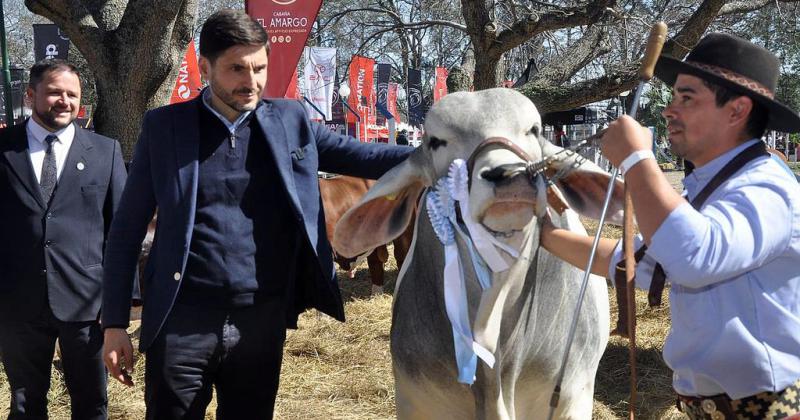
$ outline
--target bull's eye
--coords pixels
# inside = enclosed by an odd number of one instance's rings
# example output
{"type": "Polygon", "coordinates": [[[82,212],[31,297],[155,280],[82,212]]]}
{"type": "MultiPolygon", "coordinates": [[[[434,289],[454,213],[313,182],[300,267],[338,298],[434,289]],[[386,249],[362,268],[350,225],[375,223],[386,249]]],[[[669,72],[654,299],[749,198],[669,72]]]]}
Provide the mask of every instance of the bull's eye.
{"type": "Polygon", "coordinates": [[[533,125],[530,129],[527,134],[530,135],[534,136],[538,136],[540,132],[540,129],[538,125],[533,125]]]}
{"type": "Polygon", "coordinates": [[[435,150],[442,146],[446,147],[447,143],[447,141],[440,139],[436,137],[430,137],[428,142],[428,146],[430,150],[435,150]]]}

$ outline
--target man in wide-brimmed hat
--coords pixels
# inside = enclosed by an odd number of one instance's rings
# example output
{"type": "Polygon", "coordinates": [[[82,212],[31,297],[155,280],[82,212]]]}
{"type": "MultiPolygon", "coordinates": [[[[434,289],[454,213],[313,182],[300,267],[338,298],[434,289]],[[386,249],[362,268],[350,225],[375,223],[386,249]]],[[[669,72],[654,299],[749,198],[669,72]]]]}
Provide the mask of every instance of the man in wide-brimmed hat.
{"type": "MultiPolygon", "coordinates": [[[[800,187],[794,177],[768,155],[760,138],[766,129],[788,132],[800,132],[800,116],[773,99],[780,66],[778,59],[766,49],[734,36],[712,33],[702,39],[683,61],[663,56],[656,65],[656,76],[673,87],[673,100],[662,113],[667,121],[671,149],[676,155],[694,163],[696,169],[684,179],[684,196],[676,193],[659,169],[651,150],[652,142],[650,132],[626,116],[611,124],[602,141],[602,151],[612,163],[621,168],[632,196],[641,239],[648,247],[637,268],[637,286],[644,288],[658,287],[659,277],[669,279],[672,327],[664,347],[664,359],[674,372],[673,385],[678,395],[678,407],[692,418],[800,418],[800,187]]],[[[543,246],[579,266],[587,261],[591,241],[552,227],[543,233],[543,246]]],[[[612,269],[621,258],[620,246],[615,241],[603,240],[598,251],[598,259],[612,269]]]]}

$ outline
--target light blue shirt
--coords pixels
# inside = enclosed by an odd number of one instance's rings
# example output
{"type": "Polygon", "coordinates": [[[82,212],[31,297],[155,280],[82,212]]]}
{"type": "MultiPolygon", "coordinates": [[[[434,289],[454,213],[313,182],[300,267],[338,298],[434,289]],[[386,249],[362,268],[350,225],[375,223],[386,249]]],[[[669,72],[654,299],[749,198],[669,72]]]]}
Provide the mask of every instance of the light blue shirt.
{"type": "Polygon", "coordinates": [[[241,124],[245,121],[252,111],[243,111],[235,121],[231,122],[214,108],[211,104],[211,87],[206,87],[201,94],[201,99],[205,107],[222,121],[232,136],[235,135],[236,131],[241,124]]]}
{"type": "MultiPolygon", "coordinates": [[[[714,191],[698,213],[688,202],[672,211],[654,234],[651,245],[636,270],[637,287],[649,288],[655,261],[661,262],[670,283],[670,305],[672,324],[663,351],[665,361],[673,371],[673,386],[678,393],[690,396],[701,396],[725,393],[736,399],[766,391],[780,391],[800,378],[800,185],[777,161],[766,157],[753,160],[714,191]]],[[[684,195],[692,200],[720,169],[740,152],[759,140],[750,140],[701,167],[684,179],[684,195]]],[[[611,267],[623,257],[618,245],[611,267]]]]}

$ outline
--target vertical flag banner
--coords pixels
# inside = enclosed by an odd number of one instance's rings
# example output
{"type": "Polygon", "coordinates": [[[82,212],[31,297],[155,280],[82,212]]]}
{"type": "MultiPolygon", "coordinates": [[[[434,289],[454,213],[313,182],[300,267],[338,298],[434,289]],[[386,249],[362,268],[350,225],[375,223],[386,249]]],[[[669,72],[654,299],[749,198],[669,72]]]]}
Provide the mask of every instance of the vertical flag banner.
{"type": "Polygon", "coordinates": [[[192,99],[199,95],[201,85],[201,81],[194,41],[192,40],[189,44],[183,60],[180,65],[175,87],[170,99],[170,104],[184,102],[192,99]]]}
{"type": "Polygon", "coordinates": [[[56,24],[33,24],[34,34],[34,45],[35,61],[40,61],[47,58],[52,59],[62,59],[67,60],[70,41],[66,34],[62,33],[56,24]]]}
{"type": "MultiPolygon", "coordinates": [[[[361,119],[362,132],[366,134],[366,126],[368,122],[367,115],[369,106],[367,101],[372,95],[374,79],[373,75],[374,60],[366,57],[358,56],[353,56],[349,69],[349,82],[351,93],[348,98],[348,102],[351,107],[358,112],[361,119]]],[[[348,123],[356,123],[356,117],[349,112],[346,114],[348,123]]],[[[366,137],[359,137],[363,139],[366,137]]]]}
{"type": "Polygon", "coordinates": [[[340,96],[339,95],[339,89],[340,85],[338,75],[338,73],[335,77],[333,93],[332,98],[332,109],[329,122],[333,124],[345,124],[344,106],[342,105],[340,96]]]}
{"type": "Polygon", "coordinates": [[[332,116],[332,108],[336,62],[336,48],[310,47],[306,47],[304,73],[305,97],[313,103],[316,107],[322,111],[326,115],[321,115],[312,107],[306,103],[305,105],[310,119],[323,120],[329,120],[332,116]]]}
{"type": "MultiPolygon", "coordinates": [[[[377,65],[377,98],[376,103],[384,107],[387,107],[387,101],[388,87],[391,75],[391,65],[382,63],[377,65]]],[[[376,124],[385,124],[385,117],[378,114],[376,124]]]]}
{"type": "Polygon", "coordinates": [[[264,97],[284,97],[305,45],[311,28],[319,11],[322,0],[245,0],[245,8],[247,13],[264,27],[269,37],[270,47],[268,66],[268,79],[264,97]]]}
{"type": "Polygon", "coordinates": [[[447,88],[446,81],[448,76],[448,72],[446,68],[442,67],[436,67],[435,72],[435,81],[433,95],[433,102],[436,102],[448,93],[447,88]]]}
{"type": "Polygon", "coordinates": [[[398,83],[389,83],[387,93],[387,101],[386,105],[389,112],[393,115],[396,122],[400,122],[400,115],[397,108],[397,101],[398,83]]]}
{"type": "Polygon", "coordinates": [[[409,114],[409,124],[419,128],[422,124],[424,119],[424,109],[421,80],[422,79],[421,70],[410,68],[408,70],[408,82],[407,95],[409,114]]]}

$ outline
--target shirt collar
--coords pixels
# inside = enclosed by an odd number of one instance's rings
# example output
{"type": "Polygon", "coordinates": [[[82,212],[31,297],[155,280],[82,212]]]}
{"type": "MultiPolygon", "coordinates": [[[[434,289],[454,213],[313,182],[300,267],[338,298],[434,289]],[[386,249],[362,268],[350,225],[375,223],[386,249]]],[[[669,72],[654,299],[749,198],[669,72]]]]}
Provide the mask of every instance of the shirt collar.
{"type": "Polygon", "coordinates": [[[234,133],[243,122],[248,118],[252,111],[246,111],[242,113],[235,121],[231,122],[214,108],[211,104],[211,97],[212,93],[210,87],[205,87],[201,93],[201,99],[205,107],[222,121],[231,133],[234,133]]]}
{"type": "Polygon", "coordinates": [[[724,153],[701,167],[696,167],[692,173],[683,180],[684,187],[691,198],[695,195],[728,163],[743,150],[761,140],[755,138],[747,141],[724,153]]]}
{"type": "Polygon", "coordinates": [[[70,144],[74,138],[75,132],[74,124],[70,123],[65,127],[54,132],[51,132],[43,127],[32,118],[28,118],[27,131],[29,136],[41,143],[44,143],[46,137],[52,134],[57,136],[59,142],[63,144],[70,144]]]}

